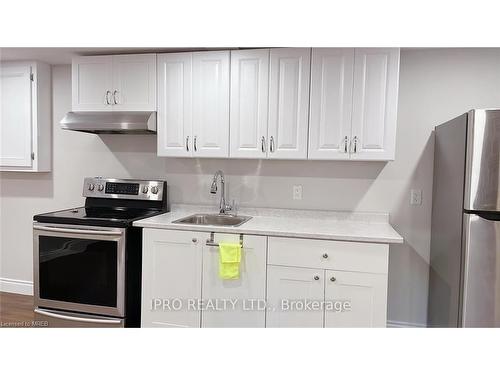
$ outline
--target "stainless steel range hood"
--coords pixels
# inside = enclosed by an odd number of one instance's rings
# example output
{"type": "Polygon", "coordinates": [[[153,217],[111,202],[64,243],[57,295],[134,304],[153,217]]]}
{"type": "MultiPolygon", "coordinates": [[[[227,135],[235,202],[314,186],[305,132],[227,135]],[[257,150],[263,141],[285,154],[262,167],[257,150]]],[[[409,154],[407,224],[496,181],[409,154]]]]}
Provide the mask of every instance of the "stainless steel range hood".
{"type": "Polygon", "coordinates": [[[156,133],[157,126],[156,117],[156,112],[134,112],[129,111],[125,112],[68,112],[65,117],[61,120],[60,124],[63,129],[90,133],[107,134],[139,134],[156,133]]]}

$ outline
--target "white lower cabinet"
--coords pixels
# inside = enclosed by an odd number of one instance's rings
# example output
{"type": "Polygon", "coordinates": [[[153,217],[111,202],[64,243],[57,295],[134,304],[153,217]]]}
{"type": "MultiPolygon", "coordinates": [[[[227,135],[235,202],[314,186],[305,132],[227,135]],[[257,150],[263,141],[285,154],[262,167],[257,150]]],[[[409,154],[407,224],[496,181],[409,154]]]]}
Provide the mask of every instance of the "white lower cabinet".
{"type": "Polygon", "coordinates": [[[325,279],[325,317],[324,326],[329,328],[338,327],[386,327],[387,275],[356,272],[333,271],[327,270],[325,279]],[[330,306],[326,305],[328,301],[332,302],[330,306]]]}
{"type": "Polygon", "coordinates": [[[278,327],[319,328],[323,327],[323,310],[321,309],[306,311],[303,305],[305,301],[315,301],[322,302],[324,298],[324,271],[315,269],[306,268],[274,266],[268,266],[267,299],[268,304],[266,316],[266,327],[278,327]]]}
{"type": "MultiPolygon", "coordinates": [[[[240,267],[240,278],[235,280],[220,280],[219,275],[219,254],[217,246],[209,246],[205,243],[210,237],[209,233],[155,229],[143,229],[143,256],[141,326],[146,327],[265,327],[265,294],[267,238],[262,236],[245,236],[240,267]]],[[[239,242],[239,236],[232,234],[221,234],[215,233],[214,242],[239,242]]]]}
{"type": "Polygon", "coordinates": [[[388,244],[382,244],[268,237],[268,263],[267,274],[268,282],[267,289],[269,306],[266,313],[267,327],[386,327],[387,292],[388,244]]]}
{"type": "Polygon", "coordinates": [[[205,235],[197,232],[181,231],[170,231],[159,229],[145,229],[143,233],[142,299],[141,314],[141,327],[200,327],[201,315],[198,309],[189,309],[188,302],[201,299],[202,253],[202,239],[205,235]]]}
{"type": "MultiPolygon", "coordinates": [[[[202,312],[202,327],[250,327],[265,328],[266,262],[267,239],[265,236],[245,236],[243,241],[242,256],[240,267],[240,278],[233,280],[222,280],[219,276],[219,247],[203,245],[203,268],[202,297],[208,308],[202,312]]],[[[234,234],[214,234],[214,242],[218,243],[222,241],[229,242],[239,242],[239,236],[234,234]]],[[[208,238],[208,232],[203,237],[208,238]]]]}
{"type": "Polygon", "coordinates": [[[240,238],[238,234],[215,233],[212,239],[210,233],[156,229],[143,229],[142,312],[141,322],[143,327],[370,327],[386,327],[387,293],[388,244],[382,244],[244,235],[239,280],[222,280],[219,276],[219,246],[210,246],[206,241],[221,242],[238,242],[240,238]]]}

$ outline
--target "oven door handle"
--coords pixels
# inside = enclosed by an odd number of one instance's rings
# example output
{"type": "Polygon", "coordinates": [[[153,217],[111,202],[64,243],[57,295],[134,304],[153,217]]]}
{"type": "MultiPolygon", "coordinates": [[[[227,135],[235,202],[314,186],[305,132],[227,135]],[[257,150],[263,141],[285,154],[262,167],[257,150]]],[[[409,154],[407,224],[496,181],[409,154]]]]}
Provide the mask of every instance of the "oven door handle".
{"type": "Polygon", "coordinates": [[[120,324],[122,320],[109,318],[105,319],[84,318],[59,314],[36,308],[35,307],[34,312],[42,315],[58,319],[68,320],[72,321],[88,323],[109,324],[120,324]]]}
{"type": "Polygon", "coordinates": [[[51,232],[64,233],[80,234],[99,235],[122,235],[122,231],[106,230],[89,230],[81,229],[61,228],[49,226],[42,226],[34,225],[33,228],[39,230],[51,232]]]}

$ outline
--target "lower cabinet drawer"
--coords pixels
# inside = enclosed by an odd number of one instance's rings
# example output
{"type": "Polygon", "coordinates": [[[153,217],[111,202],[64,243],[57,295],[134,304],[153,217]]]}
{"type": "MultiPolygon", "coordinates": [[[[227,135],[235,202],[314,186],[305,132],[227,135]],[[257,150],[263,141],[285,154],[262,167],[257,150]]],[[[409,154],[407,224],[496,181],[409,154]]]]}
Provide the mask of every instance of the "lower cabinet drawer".
{"type": "Polygon", "coordinates": [[[364,243],[354,242],[288,238],[274,237],[269,237],[268,242],[268,264],[275,265],[304,267],[309,268],[328,269],[386,274],[388,273],[388,258],[389,244],[364,243]]]}

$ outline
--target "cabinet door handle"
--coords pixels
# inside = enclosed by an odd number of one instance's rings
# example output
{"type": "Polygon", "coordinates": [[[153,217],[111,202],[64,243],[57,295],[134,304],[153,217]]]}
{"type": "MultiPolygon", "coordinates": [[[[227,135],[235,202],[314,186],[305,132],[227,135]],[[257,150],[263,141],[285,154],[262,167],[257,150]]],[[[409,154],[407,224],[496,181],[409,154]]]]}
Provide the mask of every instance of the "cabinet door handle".
{"type": "Polygon", "coordinates": [[[326,253],[325,253],[321,256],[325,259],[326,259],[330,256],[326,253]]]}
{"type": "Polygon", "coordinates": [[[314,275],[314,280],[318,281],[320,278],[320,277],[316,275],[315,277],[314,275]]]}
{"type": "Polygon", "coordinates": [[[349,137],[345,136],[344,141],[344,153],[348,153],[348,138],[349,137]]]}
{"type": "Polygon", "coordinates": [[[186,139],[186,144],[185,142],[186,147],[186,151],[189,152],[189,136],[187,136],[186,139]]]}
{"type": "Polygon", "coordinates": [[[197,152],[197,136],[194,136],[194,151],[197,152]]]}
{"type": "Polygon", "coordinates": [[[113,95],[113,101],[115,105],[118,104],[119,104],[117,98],[118,90],[114,90],[113,95]]]}
{"type": "Polygon", "coordinates": [[[336,278],[332,276],[330,279],[331,282],[335,282],[336,280],[336,278]]]}
{"type": "Polygon", "coordinates": [[[273,154],[275,150],[274,145],[274,139],[272,135],[270,138],[270,150],[273,154]]]}
{"type": "Polygon", "coordinates": [[[357,153],[357,150],[358,138],[356,135],[353,139],[353,153],[357,153]]]}
{"type": "Polygon", "coordinates": [[[264,154],[266,151],[265,142],[265,138],[266,137],[262,136],[261,141],[261,150],[264,154]]]}
{"type": "Polygon", "coordinates": [[[112,104],[111,103],[109,97],[109,96],[111,93],[111,91],[107,90],[106,93],[105,98],[107,106],[108,105],[112,104]]]}

